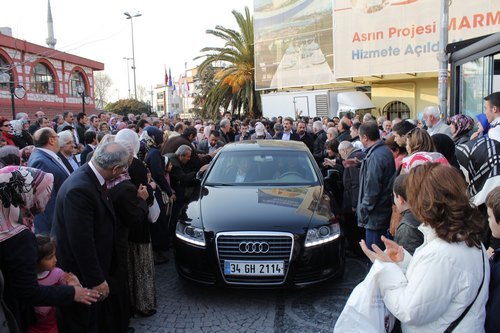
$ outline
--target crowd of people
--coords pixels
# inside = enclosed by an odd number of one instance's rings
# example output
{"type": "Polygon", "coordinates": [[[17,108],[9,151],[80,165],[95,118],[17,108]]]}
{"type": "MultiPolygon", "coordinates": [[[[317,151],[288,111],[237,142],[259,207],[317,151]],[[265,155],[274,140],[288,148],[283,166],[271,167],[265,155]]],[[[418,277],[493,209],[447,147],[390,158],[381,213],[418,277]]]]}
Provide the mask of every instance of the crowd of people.
{"type": "Polygon", "coordinates": [[[404,331],[444,331],[470,303],[461,325],[476,331],[486,323],[488,333],[498,326],[498,319],[489,313],[498,312],[500,299],[498,254],[500,162],[500,95],[498,91],[485,98],[485,111],[475,119],[460,114],[444,120],[437,107],[425,108],[423,120],[374,118],[371,114],[359,115],[347,113],[339,117],[234,119],[227,111],[218,122],[208,119],[151,118],[146,115],[113,116],[105,112],[94,115],[64,113],[51,121],[39,110],[31,120],[26,113],[19,113],[14,121],[1,117],[2,134],[0,141],[0,196],[3,208],[0,218],[0,267],[3,274],[3,307],[12,331],[47,332],[128,332],[130,316],[153,316],[156,312],[154,265],[166,263],[177,219],[192,196],[198,183],[197,173],[205,171],[211,161],[225,144],[250,140],[300,140],[308,147],[336,200],[333,207],[343,226],[349,251],[356,256],[367,255],[377,265],[382,265],[380,284],[386,306],[396,317],[404,331]],[[481,259],[482,243],[487,248],[490,261],[481,259]]]}

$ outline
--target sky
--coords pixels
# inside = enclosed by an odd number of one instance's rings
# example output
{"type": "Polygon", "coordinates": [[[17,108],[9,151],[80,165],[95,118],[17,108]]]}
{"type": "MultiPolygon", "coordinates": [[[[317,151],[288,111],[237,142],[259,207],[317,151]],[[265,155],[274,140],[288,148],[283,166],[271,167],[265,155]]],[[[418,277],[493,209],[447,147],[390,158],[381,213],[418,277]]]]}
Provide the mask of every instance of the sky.
{"type": "MultiPolygon", "coordinates": [[[[253,14],[253,0],[183,0],[179,1],[163,0],[144,0],[140,1],[124,0],[51,0],[51,4],[57,50],[104,63],[106,73],[113,81],[109,98],[111,102],[123,98],[128,98],[127,62],[124,57],[132,58],[131,25],[123,13],[127,12],[132,15],[139,13],[143,15],[133,19],[137,86],[144,86],[147,91],[164,82],[165,67],[171,69],[172,76],[177,77],[184,72],[186,61],[188,70],[201,62],[192,60],[201,54],[200,50],[207,46],[222,46],[222,41],[204,32],[208,29],[214,29],[217,25],[237,29],[237,24],[231,12],[235,10],[243,12],[246,5],[253,14]]],[[[13,37],[47,47],[45,40],[48,36],[47,21],[47,0],[17,0],[15,1],[2,1],[2,9],[0,13],[0,27],[11,27],[13,37]]],[[[130,84],[133,96],[133,72],[130,68],[130,84]]]]}

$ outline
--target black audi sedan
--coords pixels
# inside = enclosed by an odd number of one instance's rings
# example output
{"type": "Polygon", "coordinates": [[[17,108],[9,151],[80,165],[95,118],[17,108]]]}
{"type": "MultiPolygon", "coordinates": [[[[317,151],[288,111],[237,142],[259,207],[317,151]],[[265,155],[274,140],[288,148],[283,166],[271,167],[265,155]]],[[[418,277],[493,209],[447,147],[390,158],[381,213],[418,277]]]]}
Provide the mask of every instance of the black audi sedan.
{"type": "Polygon", "coordinates": [[[325,187],[321,173],[311,153],[302,142],[274,140],[256,140],[225,145],[202,177],[200,191],[182,213],[177,223],[174,243],[176,268],[181,277],[204,284],[251,287],[300,287],[326,280],[343,274],[345,263],[344,238],[337,216],[332,212],[333,196],[325,187]]]}

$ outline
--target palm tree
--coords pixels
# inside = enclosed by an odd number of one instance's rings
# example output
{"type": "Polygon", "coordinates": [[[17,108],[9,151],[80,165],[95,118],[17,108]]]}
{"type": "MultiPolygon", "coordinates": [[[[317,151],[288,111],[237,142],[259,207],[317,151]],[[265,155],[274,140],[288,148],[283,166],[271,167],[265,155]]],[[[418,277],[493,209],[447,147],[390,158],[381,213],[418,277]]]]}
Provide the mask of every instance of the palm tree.
{"type": "Polygon", "coordinates": [[[214,86],[204,97],[205,103],[205,107],[211,110],[214,117],[221,106],[227,110],[230,104],[233,110],[238,110],[239,115],[242,108],[249,117],[254,118],[261,115],[261,111],[260,94],[255,91],[254,78],[254,48],[253,17],[250,12],[246,6],[244,15],[234,10],[231,12],[236,19],[240,32],[220,26],[216,26],[214,30],[206,30],[207,34],[213,35],[226,41],[224,47],[206,47],[201,50],[204,54],[196,58],[205,58],[198,68],[201,73],[206,69],[215,64],[222,64],[223,66],[216,74],[214,78],[216,82],[214,86]]]}

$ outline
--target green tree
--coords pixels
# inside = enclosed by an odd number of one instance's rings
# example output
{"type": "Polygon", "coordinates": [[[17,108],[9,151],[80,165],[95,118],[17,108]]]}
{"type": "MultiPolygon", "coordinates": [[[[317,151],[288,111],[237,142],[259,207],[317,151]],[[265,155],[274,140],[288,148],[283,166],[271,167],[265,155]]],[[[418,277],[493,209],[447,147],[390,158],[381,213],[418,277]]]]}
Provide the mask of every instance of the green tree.
{"type": "Polygon", "coordinates": [[[149,115],[150,110],[149,106],[145,103],[141,101],[134,99],[122,99],[112,103],[108,103],[105,107],[105,110],[113,113],[122,115],[126,115],[130,113],[137,114],[148,113],[149,115]]]}
{"type": "Polygon", "coordinates": [[[203,95],[204,103],[204,108],[211,111],[214,117],[220,108],[227,110],[231,105],[234,114],[236,109],[240,115],[241,110],[250,117],[254,118],[262,115],[260,99],[260,94],[255,90],[254,77],[254,32],[253,28],[254,20],[247,6],[244,15],[234,10],[233,9],[232,13],[238,23],[239,31],[216,25],[215,30],[206,30],[207,34],[213,35],[225,41],[224,47],[206,47],[201,50],[204,54],[196,58],[205,58],[198,68],[201,74],[211,66],[215,64],[222,64],[223,67],[214,75],[214,86],[203,95]]]}

